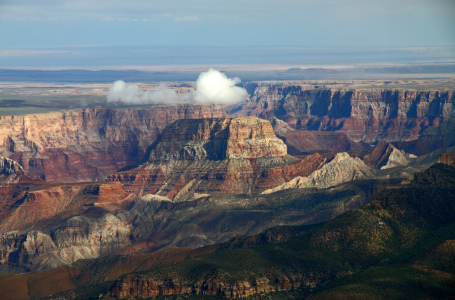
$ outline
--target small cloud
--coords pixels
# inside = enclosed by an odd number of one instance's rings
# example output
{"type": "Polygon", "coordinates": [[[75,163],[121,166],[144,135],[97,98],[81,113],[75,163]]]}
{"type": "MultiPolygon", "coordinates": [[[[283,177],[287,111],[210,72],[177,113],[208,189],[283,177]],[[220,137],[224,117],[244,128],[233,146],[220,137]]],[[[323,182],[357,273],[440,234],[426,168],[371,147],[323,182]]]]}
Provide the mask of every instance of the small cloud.
{"type": "Polygon", "coordinates": [[[183,17],[175,17],[174,20],[177,21],[197,21],[199,20],[199,16],[185,16],[183,17]]]}
{"type": "Polygon", "coordinates": [[[0,57],[15,57],[32,56],[51,55],[65,53],[68,51],[50,50],[29,50],[15,49],[12,49],[8,50],[0,50],[0,57]]]}

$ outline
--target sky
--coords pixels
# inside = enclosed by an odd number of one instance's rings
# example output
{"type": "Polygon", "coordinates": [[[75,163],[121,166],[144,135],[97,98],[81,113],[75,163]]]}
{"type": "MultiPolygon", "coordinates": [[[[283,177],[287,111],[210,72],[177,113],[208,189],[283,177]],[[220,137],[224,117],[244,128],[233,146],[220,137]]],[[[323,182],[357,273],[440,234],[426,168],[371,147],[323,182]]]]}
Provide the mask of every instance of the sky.
{"type": "Polygon", "coordinates": [[[146,1],[134,0],[125,1],[115,0],[0,0],[0,67],[49,66],[82,66],[136,65],[238,63],[268,63],[291,63],[294,54],[296,63],[309,60],[300,56],[302,52],[317,54],[337,52],[339,56],[350,54],[353,60],[353,49],[370,53],[389,50],[398,51],[406,49],[402,57],[409,57],[408,53],[447,59],[455,59],[455,0],[299,0],[150,0],[146,1]]]}

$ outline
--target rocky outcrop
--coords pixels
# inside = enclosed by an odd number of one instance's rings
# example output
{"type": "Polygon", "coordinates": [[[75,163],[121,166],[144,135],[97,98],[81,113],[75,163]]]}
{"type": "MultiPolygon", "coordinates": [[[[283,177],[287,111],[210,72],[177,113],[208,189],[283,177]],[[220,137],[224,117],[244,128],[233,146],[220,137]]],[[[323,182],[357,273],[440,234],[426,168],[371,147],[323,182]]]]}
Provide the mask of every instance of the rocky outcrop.
{"type": "Polygon", "coordinates": [[[299,176],[284,184],[274,188],[264,191],[263,194],[267,194],[291,188],[315,188],[322,189],[338,185],[345,182],[360,179],[373,178],[375,174],[373,170],[366,166],[363,161],[358,158],[351,157],[346,153],[338,153],[333,160],[326,164],[316,171],[307,177],[303,177],[299,176]]]}
{"type": "Polygon", "coordinates": [[[390,90],[380,89],[360,90],[343,90],[309,89],[296,83],[291,83],[287,85],[276,85],[272,83],[262,83],[249,87],[250,99],[245,102],[231,107],[230,111],[236,115],[250,115],[265,118],[276,117],[283,120],[296,129],[324,131],[337,131],[344,132],[351,139],[356,142],[363,141],[369,143],[381,141],[407,141],[419,139],[426,128],[436,128],[452,117],[454,110],[454,90],[428,91],[390,90]]]}
{"type": "Polygon", "coordinates": [[[0,225],[0,229],[4,232],[15,230],[23,230],[30,226],[42,223],[58,223],[62,222],[69,217],[82,213],[94,206],[101,206],[106,209],[109,205],[114,206],[119,203],[128,198],[129,194],[125,192],[122,185],[118,183],[71,184],[45,184],[44,182],[24,181],[20,181],[16,184],[9,184],[10,189],[10,193],[1,199],[0,225]]]}
{"type": "Polygon", "coordinates": [[[226,298],[237,298],[246,297],[260,293],[268,293],[281,291],[285,291],[297,288],[304,282],[306,286],[314,286],[321,281],[319,278],[307,278],[303,279],[301,274],[284,274],[276,277],[270,276],[254,277],[248,280],[236,280],[222,275],[202,281],[197,281],[173,279],[164,280],[156,279],[145,276],[138,276],[130,275],[117,280],[109,292],[109,296],[120,299],[140,297],[141,298],[148,298],[160,296],[188,294],[208,296],[216,296],[226,298]]]}
{"type": "Polygon", "coordinates": [[[127,224],[111,214],[107,214],[98,219],[89,218],[81,216],[77,216],[69,219],[51,234],[47,234],[40,231],[35,230],[24,233],[19,233],[18,231],[4,232],[0,237],[0,269],[7,271],[26,272],[49,269],[55,268],[62,265],[68,265],[80,259],[96,258],[112,251],[130,244],[129,236],[131,228],[127,224]]]}
{"type": "Polygon", "coordinates": [[[388,157],[387,161],[385,165],[380,168],[382,169],[386,169],[395,167],[400,166],[404,166],[408,165],[411,159],[417,157],[414,155],[407,155],[403,150],[399,150],[395,148],[394,148],[388,157]]]}
{"type": "Polygon", "coordinates": [[[405,166],[411,163],[416,157],[415,155],[405,153],[403,150],[400,150],[390,143],[384,142],[379,142],[374,148],[369,151],[369,153],[363,156],[362,159],[368,167],[379,169],[385,169],[400,166],[405,166]]]}
{"type": "Polygon", "coordinates": [[[180,120],[168,126],[164,132],[160,141],[150,151],[149,161],[138,168],[112,175],[108,179],[123,182],[130,192],[144,192],[161,195],[174,200],[182,199],[196,193],[219,193],[256,194],[266,189],[283,183],[299,174],[304,174],[308,175],[318,167],[323,160],[318,154],[308,157],[301,161],[286,154],[286,145],[273,134],[272,127],[268,121],[252,117],[188,120],[180,120]]]}
{"type": "MultiPolygon", "coordinates": [[[[228,298],[248,296],[252,293],[277,291],[281,278],[291,287],[292,283],[308,287],[307,292],[316,285],[324,289],[323,284],[340,277],[354,274],[358,274],[341,293],[330,294],[320,299],[344,298],[348,295],[353,295],[352,287],[359,284],[358,278],[371,276],[368,283],[383,282],[387,282],[390,272],[371,275],[371,269],[383,266],[385,260],[390,257],[402,257],[412,249],[420,255],[413,255],[387,266],[397,271],[397,280],[401,280],[403,266],[410,268],[420,264],[421,268],[416,274],[426,271],[430,279],[424,282],[433,282],[437,273],[441,274],[439,281],[432,290],[450,297],[453,293],[453,287],[440,288],[440,282],[446,282],[453,272],[453,241],[436,233],[450,225],[455,221],[455,207],[452,202],[455,195],[454,182],[455,167],[440,164],[433,167],[424,173],[416,174],[415,178],[409,185],[388,189],[378,194],[373,201],[361,208],[342,215],[292,239],[287,243],[248,249],[239,249],[197,257],[169,267],[124,276],[116,280],[108,295],[120,298],[151,297],[174,294],[213,295],[228,298]],[[429,241],[428,237],[434,233],[438,238],[429,241]]],[[[281,294],[282,298],[292,298],[302,296],[301,290],[294,294],[281,294]]],[[[366,298],[371,299],[378,293],[378,289],[369,293],[366,298]]],[[[411,286],[416,281],[413,275],[408,281],[411,286]]],[[[425,288],[419,295],[426,296],[428,292],[425,288]]],[[[389,286],[395,286],[396,280],[392,279],[389,286]]],[[[397,294],[400,284],[393,293],[397,294]]],[[[407,296],[405,291],[403,297],[407,296]]]]}
{"type": "Polygon", "coordinates": [[[363,142],[355,142],[348,137],[345,133],[341,132],[317,131],[296,130],[292,131],[288,131],[278,135],[286,144],[288,148],[288,153],[292,155],[306,154],[315,152],[322,153],[330,151],[335,153],[349,151],[362,151],[371,149],[371,146],[363,142]]]}
{"type": "Polygon", "coordinates": [[[151,152],[149,161],[168,160],[172,159],[183,160],[195,160],[204,159],[219,160],[235,156],[241,156],[245,158],[271,157],[273,156],[284,157],[287,153],[286,145],[279,139],[275,135],[272,127],[268,121],[252,117],[238,117],[236,118],[181,120],[177,121],[167,127],[161,138],[159,144],[151,152]]]}
{"type": "Polygon", "coordinates": [[[0,238],[0,269],[10,272],[23,272],[53,268],[70,263],[82,258],[94,258],[130,244],[130,226],[128,222],[110,213],[126,209],[129,204],[135,197],[125,192],[122,185],[118,183],[96,183],[50,184],[40,180],[33,180],[25,175],[18,176],[14,174],[2,179],[0,190],[0,230],[2,234],[0,238]]]}
{"type": "Polygon", "coordinates": [[[451,164],[455,164],[455,153],[443,153],[438,156],[437,163],[451,164]]]}
{"type": "Polygon", "coordinates": [[[174,105],[170,106],[160,106],[137,109],[125,108],[102,108],[86,109],[20,116],[0,117],[0,154],[17,162],[23,167],[25,173],[31,177],[44,179],[48,181],[69,182],[100,179],[124,167],[133,165],[141,159],[149,145],[153,143],[166,126],[176,120],[184,118],[209,118],[226,116],[226,112],[222,108],[210,105],[174,105]]]}
{"type": "Polygon", "coordinates": [[[20,174],[20,175],[24,174],[24,171],[22,167],[16,162],[10,159],[4,157],[0,157],[0,175],[6,175],[6,176],[14,174],[20,174]]]}
{"type": "MultiPolygon", "coordinates": [[[[42,184],[42,182],[37,182],[32,180],[24,174],[22,167],[16,162],[7,158],[0,157],[0,230],[1,228],[1,224],[4,219],[10,216],[11,208],[19,206],[26,192],[38,184],[42,184]]],[[[21,217],[21,222],[24,222],[24,216],[21,217]]]]}

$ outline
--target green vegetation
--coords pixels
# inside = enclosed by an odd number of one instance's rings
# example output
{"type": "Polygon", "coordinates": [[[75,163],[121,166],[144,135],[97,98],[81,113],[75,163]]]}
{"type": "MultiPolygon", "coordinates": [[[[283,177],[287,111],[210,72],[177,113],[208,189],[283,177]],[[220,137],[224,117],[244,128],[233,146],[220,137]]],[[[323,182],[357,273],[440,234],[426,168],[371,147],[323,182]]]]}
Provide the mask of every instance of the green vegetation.
{"type": "MultiPolygon", "coordinates": [[[[455,237],[455,167],[439,164],[422,173],[418,174],[410,185],[387,190],[377,195],[374,201],[358,210],[348,212],[320,226],[303,229],[301,234],[283,243],[268,244],[252,248],[222,250],[182,262],[169,267],[130,275],[156,279],[177,278],[183,281],[200,282],[210,278],[229,283],[240,280],[245,280],[254,284],[254,278],[265,276],[274,284],[272,279],[297,274],[317,284],[312,290],[315,298],[333,298],[346,299],[352,297],[370,299],[439,298],[455,294],[455,244],[451,242],[455,237]]],[[[289,297],[297,298],[309,295],[309,288],[303,287],[293,291],[280,292],[268,295],[255,295],[254,299],[277,299],[289,297]]]]}
{"type": "Polygon", "coordinates": [[[365,271],[336,281],[325,287],[326,290],[310,298],[313,299],[409,299],[419,299],[423,298],[430,299],[443,299],[454,292],[455,288],[455,283],[453,279],[449,279],[431,272],[420,270],[414,267],[408,266],[382,267],[373,267],[365,271]],[[330,289],[331,285],[336,287],[330,289]]]}

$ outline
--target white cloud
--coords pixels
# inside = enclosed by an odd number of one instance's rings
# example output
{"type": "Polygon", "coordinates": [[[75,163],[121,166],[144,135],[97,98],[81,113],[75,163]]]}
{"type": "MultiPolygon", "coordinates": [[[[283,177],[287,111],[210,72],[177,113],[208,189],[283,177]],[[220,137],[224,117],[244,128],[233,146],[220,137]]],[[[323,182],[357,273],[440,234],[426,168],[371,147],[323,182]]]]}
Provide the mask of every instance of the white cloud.
{"type": "Polygon", "coordinates": [[[245,89],[235,85],[241,82],[239,78],[229,78],[224,74],[215,69],[211,69],[206,72],[201,73],[198,78],[195,91],[181,96],[177,95],[175,91],[168,88],[163,84],[159,85],[155,91],[146,91],[140,90],[138,86],[134,84],[127,84],[121,80],[115,82],[109,90],[107,97],[107,101],[113,103],[120,102],[130,104],[170,104],[180,102],[210,103],[227,104],[232,104],[241,101],[246,97],[247,93],[245,89]]]}
{"type": "Polygon", "coordinates": [[[177,17],[173,19],[176,21],[198,21],[199,19],[199,17],[197,16],[186,16],[182,17],[177,17]]]}
{"type": "Polygon", "coordinates": [[[134,84],[127,84],[121,80],[117,80],[109,90],[107,97],[107,102],[119,102],[131,104],[156,104],[173,103],[178,102],[178,97],[175,91],[167,88],[167,85],[161,84],[157,87],[155,91],[144,91],[140,90],[138,86],[134,84]]]}
{"type": "Polygon", "coordinates": [[[243,100],[247,94],[246,90],[235,85],[242,81],[238,78],[230,79],[224,74],[215,69],[211,69],[206,72],[201,73],[196,83],[196,89],[194,95],[195,101],[199,103],[215,103],[232,104],[243,100]]]}

